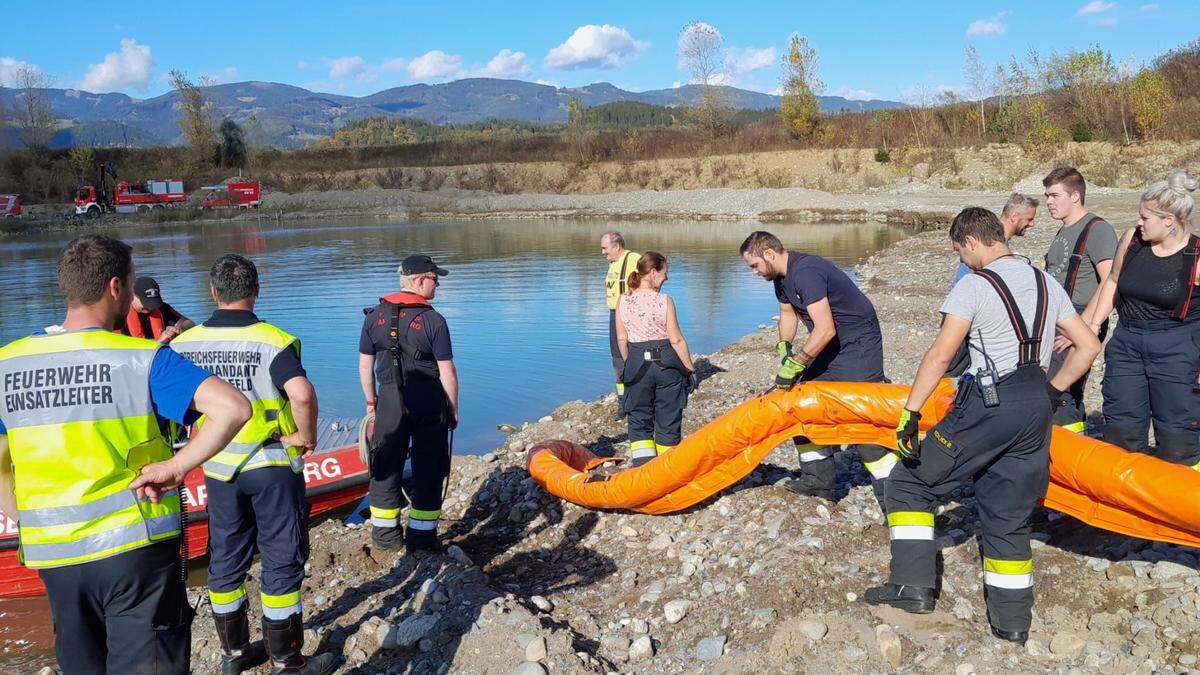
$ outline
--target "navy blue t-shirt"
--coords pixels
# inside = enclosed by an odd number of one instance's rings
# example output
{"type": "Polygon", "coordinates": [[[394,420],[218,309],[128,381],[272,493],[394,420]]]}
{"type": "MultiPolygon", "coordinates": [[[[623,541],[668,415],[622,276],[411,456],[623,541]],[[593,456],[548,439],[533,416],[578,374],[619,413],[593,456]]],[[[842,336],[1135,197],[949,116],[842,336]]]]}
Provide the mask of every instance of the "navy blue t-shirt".
{"type": "MultiPolygon", "coordinates": [[[[448,361],[454,359],[449,330],[445,319],[433,309],[424,307],[405,307],[400,310],[399,325],[403,327],[406,340],[416,349],[431,354],[436,361],[448,361]]],[[[391,345],[389,313],[382,303],[367,312],[360,335],[359,354],[375,356],[374,368],[377,384],[385,380],[385,372],[390,366],[390,351],[391,345]]],[[[440,411],[444,395],[436,363],[417,362],[415,366],[421,376],[408,378],[403,393],[405,404],[412,412],[419,414],[434,414],[440,411]]],[[[412,301],[403,294],[393,294],[381,299],[398,305],[412,301]]]]}
{"type": "Polygon", "coordinates": [[[780,303],[789,303],[796,309],[807,328],[811,331],[813,324],[807,310],[808,306],[827,297],[835,323],[842,325],[851,325],[873,319],[877,316],[873,305],[846,274],[831,262],[819,256],[789,250],[786,276],[774,281],[775,294],[780,303]]]}

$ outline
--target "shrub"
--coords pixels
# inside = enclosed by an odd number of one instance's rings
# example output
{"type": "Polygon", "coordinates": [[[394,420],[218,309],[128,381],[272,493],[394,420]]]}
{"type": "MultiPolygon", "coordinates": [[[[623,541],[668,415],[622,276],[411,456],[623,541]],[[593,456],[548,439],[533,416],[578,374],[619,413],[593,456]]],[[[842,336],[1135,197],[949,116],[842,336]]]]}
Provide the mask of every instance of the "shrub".
{"type": "Polygon", "coordinates": [[[1071,137],[1074,142],[1091,142],[1094,137],[1086,122],[1082,121],[1077,121],[1071,128],[1071,137]]]}
{"type": "Polygon", "coordinates": [[[877,149],[874,154],[874,158],[877,163],[887,163],[891,161],[891,156],[889,151],[885,149],[877,149]]]}

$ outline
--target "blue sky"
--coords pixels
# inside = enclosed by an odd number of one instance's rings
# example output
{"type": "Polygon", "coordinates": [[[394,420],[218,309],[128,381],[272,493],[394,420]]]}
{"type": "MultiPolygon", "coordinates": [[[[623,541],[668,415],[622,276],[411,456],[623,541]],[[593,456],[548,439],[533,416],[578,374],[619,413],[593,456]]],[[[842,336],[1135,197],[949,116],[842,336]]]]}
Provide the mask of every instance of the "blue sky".
{"type": "Polygon", "coordinates": [[[729,51],[728,81],[736,86],[770,92],[778,86],[778,60],[791,33],[805,35],[818,52],[826,94],[907,100],[946,87],[965,89],[962,68],[964,48],[974,45],[987,63],[1002,61],[1033,48],[1043,53],[1102,45],[1118,59],[1139,63],[1200,36],[1200,3],[1196,0],[1086,0],[1027,2],[895,2],[821,3],[797,1],[721,2],[474,2],[407,3],[299,1],[285,3],[259,2],[196,4],[61,2],[52,3],[6,2],[4,39],[0,42],[0,84],[11,84],[12,71],[26,63],[47,72],[56,86],[123,92],[142,99],[166,92],[165,72],[173,68],[219,81],[263,80],[293,84],[321,91],[359,95],[395,86],[488,75],[573,87],[603,80],[633,90],[667,88],[689,79],[678,65],[676,45],[680,30],[691,21],[703,21],[719,30],[729,51]]]}

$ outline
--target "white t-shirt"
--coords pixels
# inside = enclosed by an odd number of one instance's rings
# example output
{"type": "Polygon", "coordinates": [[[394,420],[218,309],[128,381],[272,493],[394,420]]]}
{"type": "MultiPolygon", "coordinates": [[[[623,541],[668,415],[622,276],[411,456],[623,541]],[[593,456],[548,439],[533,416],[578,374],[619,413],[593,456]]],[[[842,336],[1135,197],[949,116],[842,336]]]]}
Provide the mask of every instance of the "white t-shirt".
{"type": "MultiPolygon", "coordinates": [[[[984,351],[994,365],[999,376],[1003,376],[1015,370],[1019,359],[1019,342],[1000,295],[990,282],[978,275],[970,274],[956,283],[942,305],[940,312],[968,320],[972,324],[969,334],[971,365],[970,372],[977,372],[985,367],[984,351]]],[[[996,272],[1004,281],[1016,301],[1028,331],[1032,331],[1036,307],[1037,293],[1035,273],[1045,276],[1047,291],[1047,317],[1039,349],[1042,370],[1048,369],[1052,354],[1056,323],[1076,314],[1074,307],[1061,285],[1043,271],[1033,267],[1023,260],[1012,257],[1003,257],[992,262],[984,268],[996,272]]]]}

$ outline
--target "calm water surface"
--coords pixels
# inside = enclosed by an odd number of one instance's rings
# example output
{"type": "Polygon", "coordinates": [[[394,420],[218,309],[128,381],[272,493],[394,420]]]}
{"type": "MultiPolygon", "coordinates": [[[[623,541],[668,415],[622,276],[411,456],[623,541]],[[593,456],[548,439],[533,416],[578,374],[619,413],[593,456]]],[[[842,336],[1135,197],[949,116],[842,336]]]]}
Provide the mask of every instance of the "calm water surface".
{"type": "MultiPolygon", "coordinates": [[[[757,223],[648,222],[624,223],[546,221],[411,223],[360,219],[279,224],[233,224],[116,227],[102,231],[132,244],[139,273],[157,278],[166,300],[187,316],[200,322],[214,310],[206,282],[209,266],[221,254],[236,251],[258,264],[262,289],[258,314],[302,339],[303,360],[317,389],[322,416],[360,416],[363,405],[357,377],[357,344],[364,308],[398,287],[395,267],[406,253],[425,252],[452,272],[442,283],[433,304],[449,321],[461,384],[461,424],[455,439],[456,453],[486,453],[504,439],[495,425],[535,420],[568,399],[592,399],[612,390],[603,281],[607,263],[599,253],[599,235],[614,227],[621,230],[634,251],[659,250],[670,259],[670,280],[663,289],[677,301],[682,329],[694,354],[713,352],[768,321],[778,310],[770,285],[748,272],[736,249],[757,223]]],[[[0,345],[63,319],[55,280],[55,256],[77,232],[67,230],[0,239],[0,345]]],[[[771,225],[788,247],[823,255],[845,268],[904,236],[903,230],[879,224],[836,224],[771,225]]],[[[44,599],[0,603],[0,671],[45,664],[52,638],[44,599]]]]}

